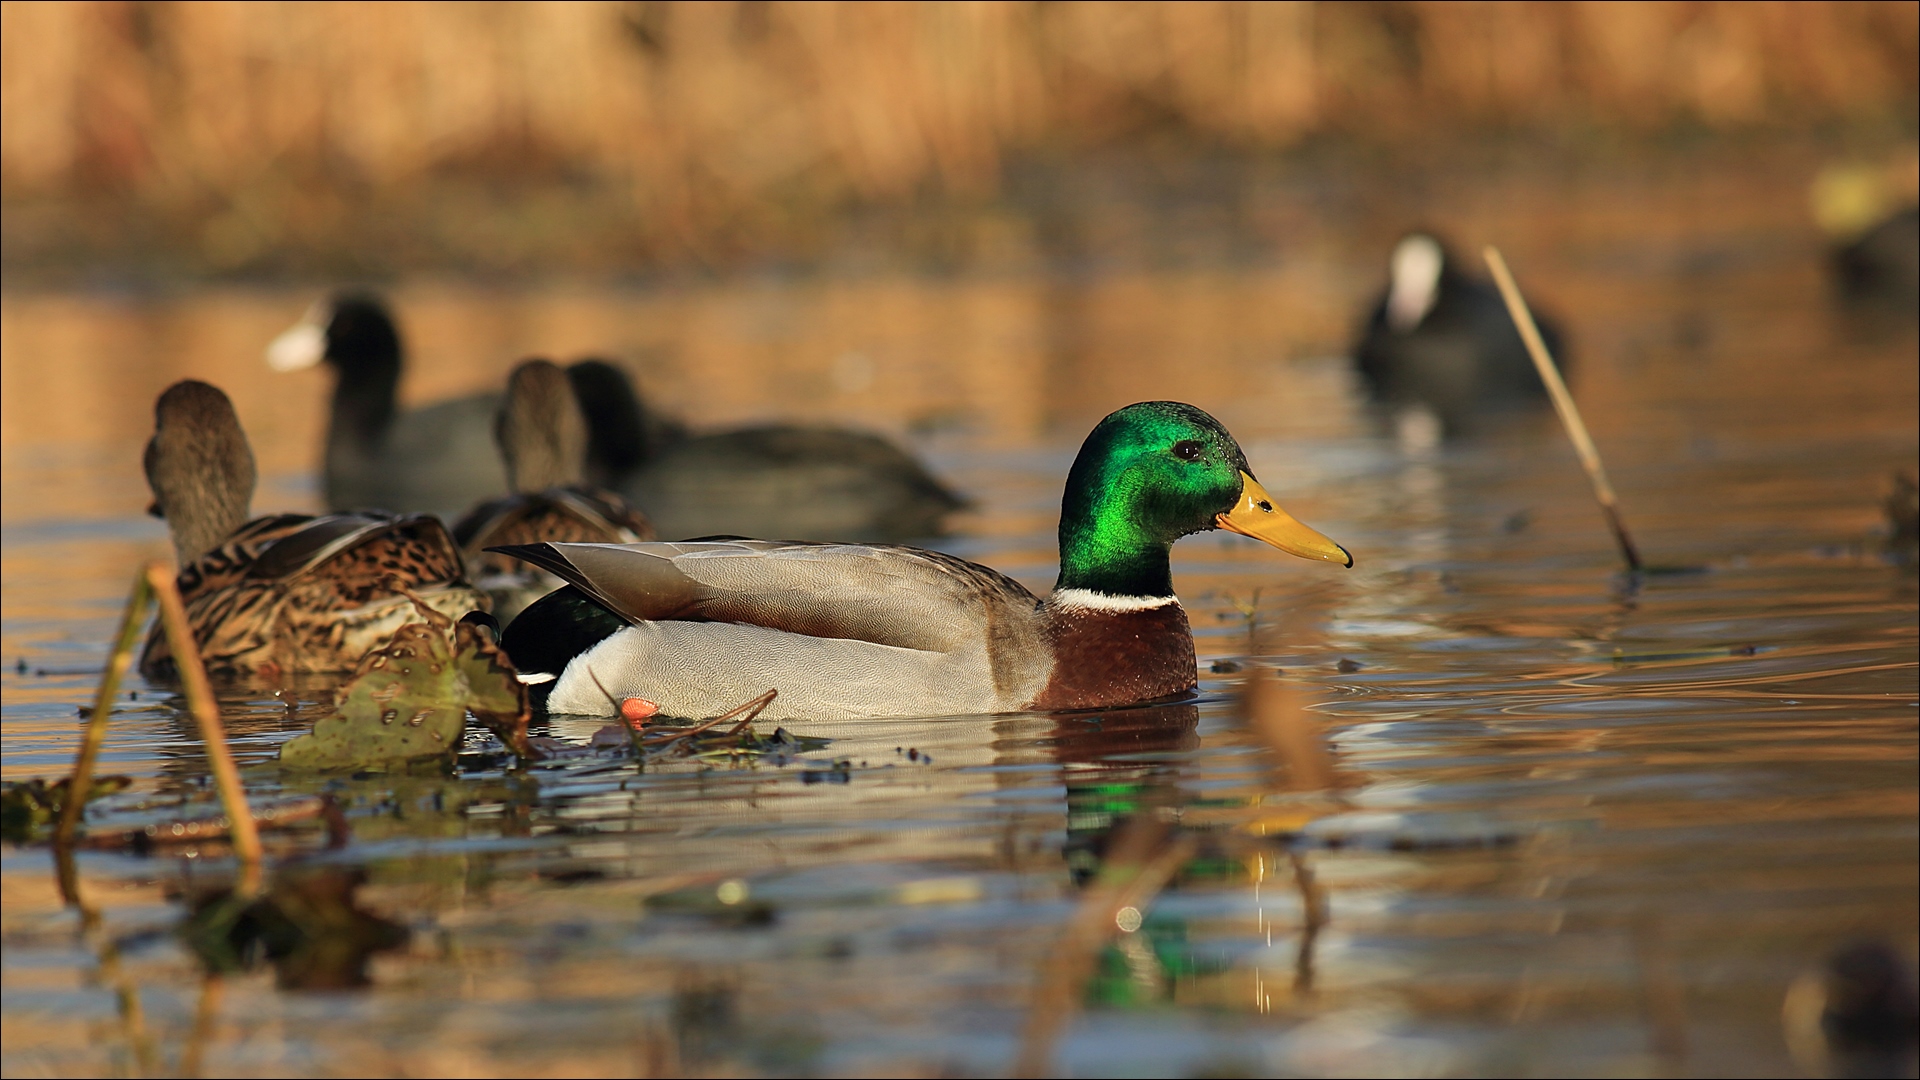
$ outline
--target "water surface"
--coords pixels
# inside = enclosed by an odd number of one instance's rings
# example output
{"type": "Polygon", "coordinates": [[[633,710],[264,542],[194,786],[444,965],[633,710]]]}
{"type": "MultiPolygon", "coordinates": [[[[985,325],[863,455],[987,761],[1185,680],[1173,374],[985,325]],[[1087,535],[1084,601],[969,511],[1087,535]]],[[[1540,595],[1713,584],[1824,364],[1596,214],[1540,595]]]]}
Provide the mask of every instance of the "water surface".
{"type": "MultiPolygon", "coordinates": [[[[1203,404],[1236,430],[1266,487],[1357,556],[1351,572],[1290,559],[1239,537],[1209,534],[1175,548],[1175,578],[1198,635],[1203,693],[1190,703],[1097,716],[954,717],[795,727],[825,742],[782,764],[683,763],[649,771],[590,751],[514,774],[476,755],[454,777],[289,779],[265,762],[319,713],[326,685],[225,699],[236,747],[257,795],[328,789],[348,804],[354,842],[317,860],[366,868],[365,906],[413,931],[359,993],[276,990],[272,970],[227,978],[215,995],[172,930],[192,883],[220,877],[221,853],[82,857],[120,958],[108,969],[56,901],[45,851],[4,849],[4,1071],[9,1075],[91,1075],[193,1065],[209,1074],[994,1074],[1010,1068],[1041,968],[1114,833],[1136,811],[1169,815],[1203,838],[1203,851],[1103,953],[1055,1058],[1072,1075],[1785,1075],[1780,1005],[1793,978],[1846,940],[1879,936],[1912,957],[1916,933],[1916,586],[1878,547],[1889,474],[1915,460],[1917,401],[1912,329],[1861,324],[1829,303],[1794,184],[1767,173],[1703,175],[1659,191],[1594,188],[1570,211],[1480,194],[1469,239],[1522,235],[1507,253],[1577,342],[1576,387],[1645,551],[1690,573],[1625,579],[1563,436],[1543,418],[1469,447],[1402,446],[1359,407],[1339,353],[1376,261],[1322,237],[1263,264],[980,279],[826,278],[632,288],[409,285],[393,293],[415,347],[406,394],[419,401],[489,385],[525,352],[621,356],[660,402],[704,426],[793,414],[863,424],[909,439],[977,503],[944,546],[1047,588],[1060,477],[1091,420],[1126,401],[1167,396],[1203,404]],[[1243,723],[1235,667],[1277,666],[1323,726],[1343,786],[1302,794],[1243,723]],[[114,996],[130,986],[142,1009],[136,1030],[114,996]]],[[[112,623],[138,561],[169,552],[137,471],[154,393],[176,377],[210,377],[234,395],[265,475],[256,511],[311,507],[324,378],[266,373],[259,349],[312,299],[306,292],[234,289],[173,296],[7,293],[4,298],[4,776],[55,776],[68,765],[112,623]]],[[[102,816],[165,816],[170,802],[205,799],[205,760],[174,696],[136,681],[115,713],[104,769],[137,780],[102,816]]],[[[593,724],[556,721],[549,734],[585,741],[593,724]]]]}

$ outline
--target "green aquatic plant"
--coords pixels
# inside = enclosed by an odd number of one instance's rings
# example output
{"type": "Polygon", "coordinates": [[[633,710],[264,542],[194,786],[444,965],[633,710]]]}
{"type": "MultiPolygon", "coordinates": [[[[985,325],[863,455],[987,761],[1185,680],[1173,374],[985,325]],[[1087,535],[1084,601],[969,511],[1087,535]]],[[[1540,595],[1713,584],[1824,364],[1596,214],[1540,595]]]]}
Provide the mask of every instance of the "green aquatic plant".
{"type": "MultiPolygon", "coordinates": [[[[63,778],[51,784],[38,777],[24,782],[6,782],[0,786],[0,838],[15,843],[25,843],[36,839],[60,817],[68,796],[71,780],[63,778]]],[[[90,802],[125,789],[132,784],[131,778],[124,776],[93,777],[84,800],[90,802]]]]}

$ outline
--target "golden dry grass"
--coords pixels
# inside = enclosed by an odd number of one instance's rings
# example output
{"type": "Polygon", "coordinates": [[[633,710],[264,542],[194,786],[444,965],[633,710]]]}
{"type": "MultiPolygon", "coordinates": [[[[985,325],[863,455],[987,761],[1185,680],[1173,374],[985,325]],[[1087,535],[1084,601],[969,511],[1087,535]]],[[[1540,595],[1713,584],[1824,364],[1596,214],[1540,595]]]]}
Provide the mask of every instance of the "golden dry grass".
{"type": "Polygon", "coordinates": [[[419,188],[446,174],[584,180],[625,193],[645,230],[691,244],[800,189],[812,199],[896,199],[926,191],[990,192],[1007,157],[1040,149],[1070,154],[1149,129],[1174,129],[1210,142],[1262,149],[1326,131],[1392,139],[1473,127],[1595,123],[1644,130],[1686,121],[1716,127],[1773,127],[1913,113],[1920,8],[1910,3],[1543,3],[949,2],[463,3],[9,2],[0,5],[0,178],[9,199],[129,195],[156,212],[227,213],[209,223],[208,245],[302,212],[299,192],[322,185],[371,196],[419,188]]]}

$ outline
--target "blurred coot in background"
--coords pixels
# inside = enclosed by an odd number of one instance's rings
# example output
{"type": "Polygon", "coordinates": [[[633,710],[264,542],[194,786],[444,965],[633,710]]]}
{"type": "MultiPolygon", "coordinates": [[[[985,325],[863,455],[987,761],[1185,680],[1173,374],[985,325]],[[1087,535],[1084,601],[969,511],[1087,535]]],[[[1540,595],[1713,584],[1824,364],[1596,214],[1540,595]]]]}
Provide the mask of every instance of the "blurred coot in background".
{"type": "MultiPolygon", "coordinates": [[[[1418,406],[1432,411],[1446,436],[1468,435],[1493,415],[1547,403],[1547,391],[1494,284],[1461,265],[1455,252],[1431,233],[1415,232],[1400,239],[1389,260],[1389,283],[1364,323],[1353,356],[1372,397],[1392,411],[1418,406]]],[[[1544,341],[1565,378],[1571,372],[1558,324],[1536,310],[1534,315],[1544,341]]]]}

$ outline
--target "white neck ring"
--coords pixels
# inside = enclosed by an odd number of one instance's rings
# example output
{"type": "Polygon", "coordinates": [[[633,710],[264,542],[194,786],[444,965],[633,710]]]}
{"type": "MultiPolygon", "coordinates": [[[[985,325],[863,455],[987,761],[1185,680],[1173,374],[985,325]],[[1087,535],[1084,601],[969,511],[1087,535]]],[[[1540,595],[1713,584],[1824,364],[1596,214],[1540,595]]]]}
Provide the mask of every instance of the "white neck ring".
{"type": "Polygon", "coordinates": [[[1049,598],[1049,603],[1058,608],[1118,613],[1150,610],[1178,604],[1178,598],[1172,595],[1157,597],[1120,596],[1079,588],[1056,589],[1049,598]]]}

